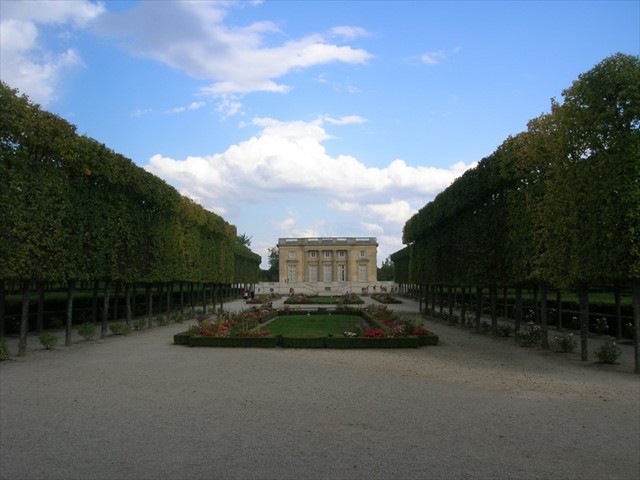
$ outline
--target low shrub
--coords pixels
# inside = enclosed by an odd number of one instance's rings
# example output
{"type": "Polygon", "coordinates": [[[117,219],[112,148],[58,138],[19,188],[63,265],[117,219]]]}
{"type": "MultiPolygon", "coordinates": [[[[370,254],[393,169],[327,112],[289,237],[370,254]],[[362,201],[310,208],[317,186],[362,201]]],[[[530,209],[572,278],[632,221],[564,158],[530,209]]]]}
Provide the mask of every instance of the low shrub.
{"type": "Polygon", "coordinates": [[[599,348],[595,352],[596,357],[603,363],[608,364],[615,364],[617,360],[622,353],[622,350],[618,347],[616,343],[612,341],[607,341],[599,348]]]}
{"type": "Polygon", "coordinates": [[[0,361],[5,361],[10,359],[11,357],[8,346],[4,337],[0,337],[0,361]]]}
{"type": "Polygon", "coordinates": [[[554,336],[553,343],[554,351],[562,353],[569,353],[574,351],[577,347],[577,343],[574,337],[575,337],[573,333],[558,335],[554,336]]]}
{"type": "Polygon", "coordinates": [[[86,322],[77,327],[77,333],[81,336],[87,341],[93,339],[96,334],[96,325],[92,322],[86,322]]]}
{"type": "Polygon", "coordinates": [[[278,346],[279,337],[223,337],[196,335],[190,336],[189,345],[193,347],[243,347],[266,348],[272,348],[278,346]]]}
{"type": "Polygon", "coordinates": [[[126,335],[131,333],[131,328],[124,322],[117,322],[110,325],[109,324],[109,328],[113,335],[126,335]]]}
{"type": "Polygon", "coordinates": [[[325,348],[345,349],[366,348],[418,348],[421,342],[417,336],[393,337],[341,337],[327,337],[325,340],[325,348]]]}
{"type": "Polygon", "coordinates": [[[54,347],[57,343],[58,339],[56,335],[50,332],[45,332],[41,334],[40,333],[39,338],[40,344],[46,349],[48,350],[54,348],[54,347]]]}
{"type": "Polygon", "coordinates": [[[141,317],[142,318],[135,319],[133,323],[133,330],[138,331],[143,330],[147,325],[147,318],[141,317]]]}
{"type": "Polygon", "coordinates": [[[498,336],[503,337],[509,337],[511,334],[512,328],[511,324],[499,323],[496,328],[496,332],[498,336]]]}
{"type": "Polygon", "coordinates": [[[156,325],[161,326],[165,326],[170,324],[172,322],[171,321],[170,317],[163,315],[161,315],[157,317],[156,316],[155,321],[156,325]]]}
{"type": "Polygon", "coordinates": [[[325,340],[330,337],[289,337],[283,336],[280,340],[280,346],[287,348],[325,348],[325,340]]]}
{"type": "Polygon", "coordinates": [[[190,343],[190,339],[193,334],[188,331],[186,332],[182,332],[174,335],[174,344],[179,345],[189,345],[190,343]]]}

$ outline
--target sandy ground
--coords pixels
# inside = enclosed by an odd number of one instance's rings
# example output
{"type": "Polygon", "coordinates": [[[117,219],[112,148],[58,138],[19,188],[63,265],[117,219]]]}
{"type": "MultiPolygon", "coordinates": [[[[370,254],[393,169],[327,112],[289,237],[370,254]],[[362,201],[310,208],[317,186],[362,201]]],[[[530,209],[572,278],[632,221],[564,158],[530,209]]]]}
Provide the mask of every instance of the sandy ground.
{"type": "MultiPolygon", "coordinates": [[[[76,337],[72,346],[43,351],[35,336],[30,336],[28,356],[0,363],[0,480],[73,479],[597,479],[640,479],[640,377],[633,374],[632,347],[625,344],[620,365],[610,366],[580,361],[579,354],[560,354],[516,346],[512,340],[481,335],[428,318],[425,326],[440,335],[440,346],[405,350],[328,350],[191,348],[172,344],[172,334],[185,330],[187,323],[157,327],[127,336],[88,342],[76,337]]],[[[418,304],[407,300],[393,308],[410,316],[418,312],[418,304]]],[[[244,309],[243,301],[226,304],[227,309],[244,309]]],[[[17,339],[10,339],[11,352],[17,351],[17,339]]],[[[591,352],[601,339],[594,338],[591,352]]]]}

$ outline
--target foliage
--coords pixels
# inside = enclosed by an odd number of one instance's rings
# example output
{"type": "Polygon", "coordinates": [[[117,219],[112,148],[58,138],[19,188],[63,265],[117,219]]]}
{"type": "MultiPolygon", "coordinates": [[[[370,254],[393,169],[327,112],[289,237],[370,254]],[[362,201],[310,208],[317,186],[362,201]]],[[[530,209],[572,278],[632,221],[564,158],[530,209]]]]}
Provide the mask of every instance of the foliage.
{"type": "Polygon", "coordinates": [[[46,350],[54,348],[57,343],[58,339],[56,335],[50,332],[44,332],[39,335],[39,342],[46,350]]]}
{"type": "Polygon", "coordinates": [[[575,337],[573,333],[569,333],[567,334],[562,334],[554,336],[553,342],[554,348],[557,352],[569,353],[574,351],[577,346],[577,343],[574,337],[575,337]]]}
{"type": "Polygon", "coordinates": [[[510,324],[506,323],[499,323],[496,328],[496,332],[498,336],[503,337],[508,337],[510,336],[512,331],[512,327],[510,324]]]}
{"type": "Polygon", "coordinates": [[[3,187],[0,191],[0,209],[3,213],[3,226],[0,230],[0,258],[12,258],[11,262],[0,263],[0,278],[14,280],[108,279],[114,281],[162,282],[173,281],[216,283],[231,283],[235,281],[256,281],[261,257],[247,249],[251,238],[237,233],[235,227],[178,193],[176,189],[95,140],[77,134],[75,126],[33,104],[4,83],[0,83],[0,177],[3,187]]]}
{"type": "Polygon", "coordinates": [[[389,257],[384,260],[382,264],[377,270],[377,279],[380,281],[390,281],[394,280],[394,264],[392,259],[393,258],[389,257]]]}
{"type": "Polygon", "coordinates": [[[606,341],[603,345],[598,348],[595,352],[596,357],[598,358],[600,362],[608,364],[615,364],[617,360],[622,353],[621,347],[620,349],[614,341],[606,341]]]}
{"type": "Polygon", "coordinates": [[[10,359],[11,357],[7,343],[5,338],[4,337],[0,337],[0,361],[5,361],[10,359]]]}
{"type": "Polygon", "coordinates": [[[542,333],[540,325],[534,322],[529,321],[523,326],[518,333],[518,338],[519,342],[523,345],[536,345],[540,343],[542,333]]]}
{"type": "Polygon", "coordinates": [[[606,317],[598,317],[594,319],[592,326],[592,331],[596,333],[597,334],[604,334],[608,333],[609,329],[609,326],[606,317]]]}
{"type": "Polygon", "coordinates": [[[90,340],[94,338],[96,334],[96,325],[92,322],[86,322],[77,327],[77,331],[79,335],[83,337],[86,341],[90,340]]]}
{"type": "Polygon", "coordinates": [[[134,320],[133,325],[133,330],[138,331],[145,329],[147,326],[147,319],[142,317],[134,320]]]}
{"type": "Polygon", "coordinates": [[[113,335],[127,335],[131,333],[131,328],[124,322],[116,322],[109,325],[109,329],[113,335]]]}

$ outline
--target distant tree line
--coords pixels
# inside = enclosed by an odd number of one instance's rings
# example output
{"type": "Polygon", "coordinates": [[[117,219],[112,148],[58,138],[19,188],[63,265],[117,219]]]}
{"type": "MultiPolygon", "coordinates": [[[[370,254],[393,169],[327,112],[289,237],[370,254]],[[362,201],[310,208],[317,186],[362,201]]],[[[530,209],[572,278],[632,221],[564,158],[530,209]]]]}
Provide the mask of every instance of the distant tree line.
{"type": "MultiPolygon", "coordinates": [[[[173,283],[214,287],[242,282],[256,282],[259,272],[260,256],[252,252],[237,236],[235,226],[183,196],[163,181],[97,141],[76,133],[75,126],[32,103],[2,82],[0,88],[0,291],[0,335],[5,331],[4,302],[6,286],[19,283],[23,298],[23,309],[28,310],[30,289],[40,282],[64,282],[68,288],[67,334],[69,339],[73,310],[73,293],[78,282],[100,282],[107,302],[111,284],[123,285],[128,296],[133,285],[154,286],[173,283]]],[[[26,354],[27,311],[23,311],[19,354],[26,354]]],[[[103,335],[106,331],[106,312],[103,318],[103,335]]]]}
{"type": "MultiPolygon", "coordinates": [[[[539,299],[542,325],[546,330],[546,297],[548,288],[576,292],[579,300],[582,359],[588,360],[587,342],[589,313],[588,287],[601,286],[617,292],[623,287],[631,290],[633,301],[633,324],[636,372],[640,374],[640,359],[638,345],[640,302],[640,62],[638,57],[619,53],[607,58],[577,79],[563,94],[564,102],[552,101],[551,112],[531,120],[526,131],[508,138],[490,155],[466,172],[406,222],[403,232],[404,249],[392,255],[397,282],[430,291],[465,291],[488,289],[493,308],[498,288],[516,288],[516,331],[522,318],[521,292],[523,287],[534,288],[539,299]]],[[[492,327],[495,333],[496,318],[492,307],[492,327]]]]}

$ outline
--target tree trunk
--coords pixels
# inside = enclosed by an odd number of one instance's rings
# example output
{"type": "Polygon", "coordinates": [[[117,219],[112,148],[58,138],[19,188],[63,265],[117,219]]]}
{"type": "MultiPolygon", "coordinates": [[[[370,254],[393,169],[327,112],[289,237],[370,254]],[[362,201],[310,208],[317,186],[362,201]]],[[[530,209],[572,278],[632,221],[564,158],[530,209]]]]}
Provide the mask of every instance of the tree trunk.
{"type": "Polygon", "coordinates": [[[523,317],[522,287],[518,285],[515,291],[515,303],[514,308],[515,308],[514,331],[514,340],[518,343],[518,337],[523,317]]]}
{"type": "Polygon", "coordinates": [[[73,300],[75,289],[75,279],[69,279],[67,287],[67,306],[66,319],[65,342],[65,346],[71,346],[72,344],[71,333],[72,335],[73,309],[73,300]]]}
{"type": "Polygon", "coordinates": [[[462,286],[461,289],[461,300],[462,298],[461,305],[460,315],[461,317],[461,324],[466,327],[466,290],[464,286],[462,286]]]}
{"type": "Polygon", "coordinates": [[[448,314],[450,319],[453,319],[454,309],[453,295],[452,286],[448,284],[447,289],[447,296],[448,310],[448,314]]]}
{"type": "Polygon", "coordinates": [[[503,287],[503,320],[506,321],[508,320],[508,291],[507,287],[503,287]]]}
{"type": "Polygon", "coordinates": [[[475,316],[475,332],[479,334],[480,332],[480,327],[482,311],[483,300],[482,295],[483,295],[483,291],[482,287],[476,287],[477,298],[475,316]]]}
{"type": "Polygon", "coordinates": [[[99,285],[99,281],[95,280],[93,284],[92,305],[92,321],[95,326],[97,323],[97,311],[98,309],[97,304],[99,285]]]}
{"type": "Polygon", "coordinates": [[[152,327],[153,304],[153,297],[151,289],[151,284],[147,283],[145,288],[146,290],[147,315],[148,324],[148,328],[152,327]]]}
{"type": "Polygon", "coordinates": [[[0,280],[0,337],[4,337],[6,334],[6,288],[4,280],[0,280]]]}
{"type": "Polygon", "coordinates": [[[556,297],[557,319],[557,328],[558,330],[562,330],[563,326],[562,321],[562,295],[560,290],[558,289],[556,293],[556,297]]]}
{"type": "Polygon", "coordinates": [[[615,335],[618,340],[622,338],[622,308],[621,304],[620,283],[619,281],[616,281],[614,287],[615,311],[616,318],[615,327],[615,335]]]}
{"type": "Polygon", "coordinates": [[[588,342],[589,320],[588,288],[584,284],[578,287],[578,295],[580,315],[581,352],[581,361],[588,361],[588,342]]]}
{"type": "Polygon", "coordinates": [[[44,329],[44,303],[45,293],[44,282],[40,280],[36,282],[37,294],[37,312],[36,329],[37,333],[42,333],[44,329]]]}
{"type": "Polygon", "coordinates": [[[114,305],[112,315],[112,320],[116,322],[119,318],[119,301],[121,289],[121,282],[117,280],[116,284],[114,300],[114,305]]]}
{"type": "Polygon", "coordinates": [[[636,374],[640,374],[640,280],[635,280],[632,285],[633,305],[633,333],[634,355],[634,361],[635,367],[634,371],[636,374]]]}
{"type": "Polygon", "coordinates": [[[180,309],[180,314],[184,316],[184,282],[180,280],[179,284],[180,290],[179,289],[180,309]]]}
{"type": "Polygon", "coordinates": [[[497,335],[497,286],[490,286],[490,298],[491,320],[491,331],[492,335],[497,335]]]}
{"type": "Polygon", "coordinates": [[[126,322],[127,326],[132,327],[132,312],[131,293],[132,287],[131,289],[131,284],[127,282],[125,285],[125,306],[126,314],[125,312],[126,322]]]}
{"type": "Polygon", "coordinates": [[[26,356],[27,352],[27,340],[29,325],[29,303],[30,281],[22,281],[21,287],[22,299],[22,306],[20,330],[20,336],[18,344],[18,356],[26,356]]]}
{"type": "Polygon", "coordinates": [[[111,281],[106,279],[105,284],[103,304],[102,320],[101,327],[101,339],[106,338],[108,329],[109,308],[110,294],[111,281]]]}
{"type": "Polygon", "coordinates": [[[548,333],[547,303],[547,288],[546,284],[542,282],[539,285],[540,311],[541,335],[541,347],[545,350],[549,350],[548,333]]]}

